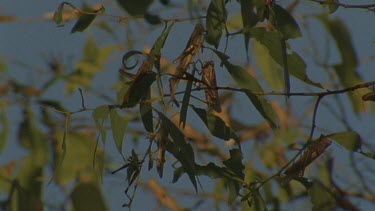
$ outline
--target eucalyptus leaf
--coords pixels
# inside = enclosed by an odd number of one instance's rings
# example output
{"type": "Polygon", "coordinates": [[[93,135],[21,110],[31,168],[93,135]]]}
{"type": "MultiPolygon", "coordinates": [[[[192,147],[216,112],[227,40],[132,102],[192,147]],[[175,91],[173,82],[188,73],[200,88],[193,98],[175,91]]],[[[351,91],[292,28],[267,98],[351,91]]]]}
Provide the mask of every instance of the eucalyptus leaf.
{"type": "Polygon", "coordinates": [[[206,22],[206,26],[207,34],[205,38],[207,42],[208,43],[215,46],[215,48],[218,48],[222,34],[222,30],[224,29],[226,21],[227,15],[227,13],[225,9],[225,5],[224,0],[211,0],[207,12],[206,22]]]}
{"type": "Polygon", "coordinates": [[[116,147],[120,154],[122,154],[122,148],[124,135],[127,127],[128,121],[122,116],[121,116],[117,113],[117,109],[113,108],[111,108],[110,111],[110,118],[112,133],[113,137],[116,147]]]}
{"type": "Polygon", "coordinates": [[[345,148],[350,151],[357,151],[361,149],[362,142],[359,134],[353,131],[345,131],[341,132],[332,134],[325,136],[327,137],[334,140],[339,144],[345,148]]]}
{"type": "Polygon", "coordinates": [[[105,143],[106,139],[106,130],[104,126],[104,121],[106,121],[108,119],[110,111],[108,105],[103,105],[94,109],[93,113],[92,114],[94,120],[97,128],[98,128],[101,137],[102,143],[105,143]]]}

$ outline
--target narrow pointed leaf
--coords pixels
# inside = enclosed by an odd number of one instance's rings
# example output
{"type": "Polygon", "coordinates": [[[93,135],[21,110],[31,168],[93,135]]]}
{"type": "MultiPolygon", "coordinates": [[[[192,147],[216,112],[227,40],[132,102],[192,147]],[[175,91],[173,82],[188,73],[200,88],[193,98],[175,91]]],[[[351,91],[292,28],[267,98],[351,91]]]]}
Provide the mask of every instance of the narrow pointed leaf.
{"type": "Polygon", "coordinates": [[[311,210],[314,211],[328,211],[333,210],[336,206],[335,200],[332,195],[328,191],[327,193],[327,188],[325,188],[320,184],[316,182],[314,182],[311,187],[307,191],[313,206],[311,210]]]}
{"type": "Polygon", "coordinates": [[[62,11],[63,13],[64,3],[61,3],[58,7],[56,11],[54,13],[53,17],[53,21],[59,26],[61,26],[63,22],[62,11]]]}
{"type": "Polygon", "coordinates": [[[126,98],[126,101],[123,102],[122,107],[128,108],[132,108],[143,100],[147,98],[149,91],[150,87],[152,84],[156,79],[156,73],[154,72],[149,71],[149,72],[144,73],[137,78],[129,88],[127,92],[129,94],[129,98],[126,98]]]}
{"type": "MultiPolygon", "coordinates": [[[[163,48],[166,41],[168,37],[169,33],[172,28],[174,24],[174,22],[167,27],[165,27],[163,31],[159,37],[158,37],[149,53],[149,57],[155,64],[155,60],[157,64],[160,63],[161,49],[163,48]]],[[[157,69],[159,69],[157,65],[156,64],[157,69]]]]}
{"type": "Polygon", "coordinates": [[[145,128],[147,132],[151,132],[150,133],[154,131],[153,124],[153,119],[152,106],[150,101],[151,97],[151,93],[149,89],[149,92],[146,97],[145,100],[140,103],[140,112],[142,121],[145,128]]]}
{"type": "MultiPolygon", "coordinates": [[[[358,64],[358,60],[351,38],[348,28],[344,24],[341,20],[337,19],[329,20],[325,15],[319,18],[333,38],[339,52],[341,59],[341,63],[334,66],[334,68],[338,76],[340,82],[343,87],[348,87],[363,83],[362,79],[360,77],[356,71],[358,64]]],[[[351,101],[354,111],[358,113],[360,112],[364,112],[366,109],[365,105],[360,97],[370,91],[369,89],[360,89],[352,92],[348,92],[348,95],[351,101]]]]}
{"type": "Polygon", "coordinates": [[[353,131],[344,131],[342,132],[336,133],[328,135],[327,136],[327,137],[332,139],[345,148],[350,151],[357,151],[361,149],[361,145],[362,143],[361,138],[359,134],[353,131]]]}
{"type": "Polygon", "coordinates": [[[189,80],[187,83],[184,96],[183,99],[181,108],[180,113],[180,121],[179,125],[181,126],[182,123],[182,128],[184,128],[185,127],[187,114],[189,104],[193,82],[192,80],[189,80]]]}
{"type": "Polygon", "coordinates": [[[121,116],[117,113],[117,109],[112,108],[110,111],[110,118],[112,133],[113,137],[116,147],[120,154],[121,152],[122,154],[122,147],[124,135],[127,127],[128,121],[122,116],[121,116]]]}
{"type": "Polygon", "coordinates": [[[83,32],[94,20],[99,12],[100,12],[104,9],[103,7],[98,10],[94,10],[87,7],[84,10],[84,12],[92,13],[96,13],[97,14],[81,14],[79,18],[73,27],[71,31],[71,33],[79,32],[83,32]]]}
{"type": "Polygon", "coordinates": [[[245,167],[242,162],[243,156],[243,155],[240,149],[234,149],[230,150],[230,158],[224,161],[223,162],[224,165],[229,169],[235,173],[239,178],[244,179],[244,172],[245,167]]]}
{"type": "Polygon", "coordinates": [[[244,40],[246,52],[248,55],[248,48],[249,44],[250,34],[249,32],[245,32],[247,31],[257,23],[258,21],[257,17],[253,10],[254,8],[254,4],[253,6],[252,0],[242,0],[240,1],[241,5],[241,12],[243,27],[245,29],[244,36],[244,40]]]}
{"type": "Polygon", "coordinates": [[[190,105],[193,109],[205,124],[213,136],[228,141],[229,139],[233,139],[238,140],[238,138],[234,131],[229,127],[227,126],[223,120],[219,117],[203,109],[195,107],[196,106],[190,105]]]}
{"type": "Polygon", "coordinates": [[[256,39],[252,39],[252,50],[255,61],[261,72],[265,80],[271,89],[277,91],[275,90],[280,90],[283,86],[283,82],[281,78],[280,71],[280,65],[273,60],[273,59],[269,54],[269,52],[267,48],[258,41],[256,39]]]}
{"type": "MultiPolygon", "coordinates": [[[[278,63],[282,68],[284,65],[284,60],[282,54],[282,46],[280,41],[282,38],[278,32],[267,31],[263,28],[253,28],[251,31],[251,35],[258,41],[268,49],[268,53],[276,63],[278,63]]],[[[322,88],[322,84],[314,82],[310,80],[306,73],[306,65],[302,58],[295,52],[290,49],[287,49],[290,53],[287,54],[287,62],[289,74],[302,81],[306,83],[317,87],[322,88]]]]}
{"type": "Polygon", "coordinates": [[[207,11],[206,24],[206,28],[207,32],[206,39],[207,43],[208,43],[218,48],[222,34],[222,30],[224,29],[226,21],[227,15],[225,8],[225,5],[224,0],[211,0],[207,11]]]}
{"type": "Polygon", "coordinates": [[[103,211],[107,210],[105,204],[103,197],[99,188],[97,185],[90,183],[85,183],[81,182],[81,183],[76,184],[71,195],[72,202],[73,204],[74,210],[92,210],[103,211]]]}
{"type": "Polygon", "coordinates": [[[275,9],[276,21],[278,30],[283,34],[283,39],[287,40],[299,37],[303,36],[298,25],[294,18],[290,15],[288,11],[287,11],[279,5],[277,3],[274,8],[275,9]]]}
{"type": "Polygon", "coordinates": [[[102,142],[103,143],[105,143],[106,137],[106,130],[103,124],[108,118],[109,114],[109,109],[108,105],[103,105],[94,109],[93,113],[92,113],[96,126],[98,129],[99,130],[102,142]]]}
{"type": "Polygon", "coordinates": [[[228,62],[226,55],[216,50],[215,52],[222,62],[232,77],[236,82],[240,88],[250,90],[246,94],[258,111],[267,121],[272,128],[276,128],[277,127],[275,114],[271,106],[263,96],[258,96],[250,92],[263,92],[262,88],[254,77],[253,77],[248,73],[240,66],[234,65],[228,62]]]}
{"type": "Polygon", "coordinates": [[[184,134],[183,134],[177,126],[168,118],[162,113],[158,111],[157,112],[158,114],[169,133],[172,138],[173,142],[168,143],[166,147],[169,152],[180,162],[185,172],[188,174],[189,178],[193,185],[196,191],[197,191],[197,182],[195,177],[196,171],[195,166],[195,162],[194,153],[192,148],[190,144],[186,143],[184,134]]]}

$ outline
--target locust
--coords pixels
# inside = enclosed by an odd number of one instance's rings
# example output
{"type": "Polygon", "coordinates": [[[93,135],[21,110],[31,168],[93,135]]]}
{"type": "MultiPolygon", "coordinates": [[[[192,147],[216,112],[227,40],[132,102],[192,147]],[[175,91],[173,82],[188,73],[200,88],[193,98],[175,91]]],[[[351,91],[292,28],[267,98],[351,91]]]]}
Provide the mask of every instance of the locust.
{"type": "Polygon", "coordinates": [[[167,143],[171,141],[169,140],[168,136],[169,134],[167,129],[165,125],[162,123],[161,122],[160,128],[156,136],[157,146],[158,149],[157,154],[157,171],[161,179],[163,175],[163,169],[165,161],[165,152],[167,143]]]}
{"type": "Polygon", "coordinates": [[[175,77],[171,78],[169,82],[170,82],[169,87],[170,85],[170,95],[171,101],[175,102],[175,103],[178,107],[178,104],[175,98],[175,90],[178,83],[181,77],[183,77],[186,71],[192,60],[199,50],[202,44],[203,40],[202,36],[203,34],[204,29],[202,25],[200,24],[196,24],[194,29],[189,39],[185,48],[181,54],[173,61],[174,65],[178,63],[175,73],[175,77]]]}
{"type": "Polygon", "coordinates": [[[312,142],[308,145],[306,149],[297,161],[284,172],[288,181],[293,178],[297,176],[298,177],[302,177],[304,174],[305,168],[321,155],[331,144],[333,142],[327,138],[323,136],[322,136],[316,141],[312,142]]]}
{"type": "Polygon", "coordinates": [[[202,80],[204,88],[206,100],[207,103],[209,108],[214,110],[219,113],[222,111],[221,109],[219,97],[217,87],[215,72],[214,66],[214,62],[212,61],[208,61],[201,64],[202,71],[202,80]]]}

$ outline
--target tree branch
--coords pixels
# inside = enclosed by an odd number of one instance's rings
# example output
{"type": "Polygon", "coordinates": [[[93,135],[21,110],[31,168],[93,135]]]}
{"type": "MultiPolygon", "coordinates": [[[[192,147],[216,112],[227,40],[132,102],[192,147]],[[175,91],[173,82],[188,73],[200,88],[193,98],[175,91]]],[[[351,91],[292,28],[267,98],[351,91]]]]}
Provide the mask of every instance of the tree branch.
{"type": "Polygon", "coordinates": [[[341,3],[337,1],[338,2],[332,2],[321,0],[308,0],[310,1],[318,3],[322,5],[326,4],[327,5],[336,5],[340,7],[349,8],[362,9],[366,9],[375,12],[375,4],[349,4],[341,3]]]}

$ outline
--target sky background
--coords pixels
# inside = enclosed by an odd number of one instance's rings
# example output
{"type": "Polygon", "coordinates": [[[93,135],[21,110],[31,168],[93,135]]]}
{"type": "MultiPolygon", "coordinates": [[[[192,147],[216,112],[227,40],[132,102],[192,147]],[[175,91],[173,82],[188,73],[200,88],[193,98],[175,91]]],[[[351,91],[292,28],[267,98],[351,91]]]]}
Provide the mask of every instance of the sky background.
{"type": "MultiPolygon", "coordinates": [[[[0,0],[0,15],[13,15],[17,17],[16,22],[0,23],[0,59],[7,64],[7,79],[11,78],[36,86],[49,78],[45,76],[46,67],[45,60],[53,55],[64,59],[67,63],[76,61],[81,58],[82,48],[88,35],[93,36],[99,45],[112,44],[122,45],[127,27],[133,27],[136,22],[117,24],[115,20],[109,21],[116,31],[116,39],[93,27],[82,33],[69,34],[74,21],[66,23],[64,27],[57,27],[54,22],[42,19],[44,15],[55,10],[62,1],[52,0],[0,0]]],[[[374,13],[363,10],[347,9],[340,8],[333,16],[342,19],[350,31],[357,55],[361,62],[358,68],[358,72],[364,81],[375,81],[375,47],[374,43],[375,33],[374,13]]],[[[295,51],[301,54],[308,66],[307,73],[313,81],[324,83],[328,80],[327,76],[313,61],[311,57],[312,51],[308,36],[308,32],[304,30],[304,24],[311,26],[310,36],[315,42],[316,49],[323,50],[329,46],[331,64],[339,62],[339,57],[332,40],[327,44],[328,36],[318,21],[311,19],[303,21],[301,14],[306,13],[320,13],[320,5],[313,3],[304,3],[295,10],[295,17],[302,28],[304,37],[293,40],[290,44],[295,51]]],[[[115,99],[115,91],[110,91],[110,87],[118,78],[117,70],[121,65],[122,54],[129,50],[119,45],[117,50],[109,58],[104,70],[93,81],[94,87],[98,90],[109,90],[107,94],[115,99]]],[[[126,198],[123,192],[125,188],[124,172],[114,175],[105,174],[103,181],[104,187],[103,191],[111,210],[115,210],[123,204],[126,198]]],[[[163,51],[163,56],[172,61],[184,46],[193,28],[193,23],[177,23],[172,30],[163,51]]],[[[28,152],[17,147],[15,132],[22,117],[17,108],[9,107],[6,114],[11,115],[11,135],[6,148],[0,155],[0,165],[15,159],[19,159],[28,152]]],[[[369,113],[363,114],[358,117],[351,115],[351,108],[348,102],[345,107],[349,119],[353,124],[354,130],[358,129],[366,142],[374,144],[375,127],[373,123],[374,118],[369,113]]],[[[65,107],[71,111],[79,109],[81,105],[79,91],[68,94],[64,92],[62,83],[49,90],[46,97],[63,99],[65,107]]],[[[234,105],[234,116],[243,121],[250,124],[259,122],[261,118],[254,109],[248,107],[250,102],[243,100],[243,96],[238,96],[238,104],[234,105]]],[[[240,65],[245,64],[246,59],[242,36],[230,38],[230,47],[227,53],[231,56],[231,62],[240,65]]],[[[342,125],[336,125],[328,110],[321,106],[317,120],[318,129],[326,129],[330,132],[340,131],[344,129],[342,125]]],[[[137,194],[133,206],[135,210],[158,206],[150,191],[141,188],[137,194]]],[[[158,182],[174,189],[182,189],[191,186],[187,178],[183,177],[175,184],[171,184],[172,169],[167,166],[163,180],[157,178],[158,182]]],[[[152,27],[151,33],[141,35],[142,41],[135,43],[134,48],[141,51],[144,45],[151,46],[162,30],[163,26],[152,27]]],[[[114,1],[85,1],[90,4],[95,3],[104,4],[107,14],[126,15],[116,6],[114,1]]],[[[313,99],[292,97],[289,102],[295,106],[293,112],[304,113],[307,104],[313,99]]],[[[88,94],[85,98],[87,107],[94,108],[107,102],[88,94]]],[[[47,200],[60,200],[54,195],[59,193],[53,185],[45,187],[45,196],[47,200]]],[[[114,145],[108,140],[106,148],[110,154],[110,158],[121,163],[122,159],[120,155],[116,154],[114,145]]],[[[229,81],[227,71],[217,71],[218,83],[224,85],[229,81]]],[[[213,184],[204,176],[199,179],[207,192],[213,188],[213,184]]],[[[292,89],[297,91],[304,86],[301,82],[292,79],[292,89]]],[[[149,177],[157,177],[154,170],[149,173],[143,171],[142,177],[146,182],[149,177]]],[[[339,154],[345,154],[344,149],[339,146],[334,146],[330,150],[339,154]]],[[[185,197],[181,205],[189,207],[194,200],[185,197]]],[[[188,17],[189,13],[177,14],[172,11],[170,17],[188,17]]],[[[207,53],[204,59],[215,59],[214,55],[207,53]]],[[[81,6],[81,1],[68,1],[77,6],[81,6]]],[[[253,146],[244,144],[244,151],[249,150],[253,146]]],[[[294,204],[296,210],[307,204],[294,204]]],[[[282,5],[288,5],[289,1],[277,1],[282,5]]],[[[124,154],[128,154],[131,148],[124,148],[124,154]]],[[[333,102],[327,97],[323,102],[328,103],[333,102]]],[[[250,63],[254,64],[254,60],[250,53],[250,63]]],[[[161,8],[150,8],[158,12],[161,8]]],[[[370,165],[375,162],[366,160],[370,165]]],[[[365,1],[354,1],[358,4],[365,1]]],[[[318,57],[324,57],[322,52],[318,57]]],[[[221,47],[225,43],[222,39],[221,47]]]]}

